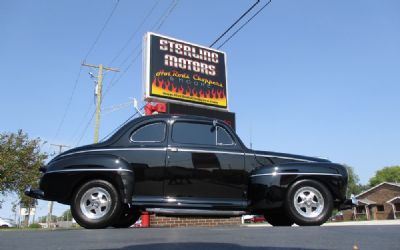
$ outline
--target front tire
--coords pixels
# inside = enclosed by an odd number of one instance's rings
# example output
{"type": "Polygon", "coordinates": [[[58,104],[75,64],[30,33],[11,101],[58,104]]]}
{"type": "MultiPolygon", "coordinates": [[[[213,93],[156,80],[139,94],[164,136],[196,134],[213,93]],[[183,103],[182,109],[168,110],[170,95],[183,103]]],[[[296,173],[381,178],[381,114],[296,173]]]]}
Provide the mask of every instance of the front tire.
{"type": "Polygon", "coordinates": [[[115,187],[109,182],[102,180],[92,180],[80,186],[74,195],[71,204],[71,212],[74,218],[80,226],[89,229],[98,229],[110,226],[121,213],[121,201],[118,193],[115,187]]]}
{"type": "Polygon", "coordinates": [[[332,212],[333,206],[333,199],[331,193],[324,185],[317,181],[313,180],[300,180],[289,187],[286,198],[285,207],[287,213],[297,225],[304,226],[308,226],[321,225],[327,221],[332,212]]]}

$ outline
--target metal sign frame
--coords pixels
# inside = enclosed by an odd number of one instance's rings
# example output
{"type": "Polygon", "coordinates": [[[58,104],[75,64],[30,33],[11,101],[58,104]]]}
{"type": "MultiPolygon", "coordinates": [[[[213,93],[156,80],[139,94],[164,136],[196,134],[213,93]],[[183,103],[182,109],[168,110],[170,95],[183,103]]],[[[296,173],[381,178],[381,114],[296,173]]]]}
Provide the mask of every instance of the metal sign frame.
{"type": "MultiPolygon", "coordinates": [[[[196,44],[181,40],[158,34],[151,32],[147,32],[144,37],[143,50],[144,51],[143,56],[143,83],[144,99],[147,101],[152,101],[169,102],[200,107],[210,109],[217,109],[226,111],[230,109],[228,107],[229,101],[228,88],[227,65],[227,57],[225,52],[217,50],[196,44]],[[168,40],[190,46],[197,47],[204,50],[209,51],[215,52],[223,55],[224,59],[223,58],[224,70],[223,75],[220,77],[225,80],[224,87],[222,91],[224,96],[226,100],[226,106],[216,105],[190,100],[186,100],[177,98],[152,95],[150,87],[152,83],[153,79],[151,79],[151,36],[155,36],[161,39],[163,38],[168,40]]],[[[222,65],[216,65],[220,67],[222,65]]]]}

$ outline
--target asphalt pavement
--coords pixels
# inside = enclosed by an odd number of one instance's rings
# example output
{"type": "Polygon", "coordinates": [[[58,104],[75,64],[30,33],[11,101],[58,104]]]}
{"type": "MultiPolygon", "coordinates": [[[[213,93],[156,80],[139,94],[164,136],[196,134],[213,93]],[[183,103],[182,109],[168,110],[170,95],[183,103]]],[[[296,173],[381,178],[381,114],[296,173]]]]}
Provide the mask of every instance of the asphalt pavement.
{"type": "Polygon", "coordinates": [[[366,225],[360,226],[308,227],[230,227],[208,228],[142,228],[120,229],[87,230],[83,229],[75,230],[60,230],[48,231],[44,230],[34,231],[0,231],[0,249],[26,249],[30,250],[43,249],[110,249],[127,250],[131,249],[140,250],[179,250],[188,249],[192,250],[215,249],[227,249],[232,250],[236,249],[253,250],[258,249],[269,250],[273,249],[282,250],[287,249],[291,250],[300,249],[375,249],[400,249],[400,225],[366,225]]]}

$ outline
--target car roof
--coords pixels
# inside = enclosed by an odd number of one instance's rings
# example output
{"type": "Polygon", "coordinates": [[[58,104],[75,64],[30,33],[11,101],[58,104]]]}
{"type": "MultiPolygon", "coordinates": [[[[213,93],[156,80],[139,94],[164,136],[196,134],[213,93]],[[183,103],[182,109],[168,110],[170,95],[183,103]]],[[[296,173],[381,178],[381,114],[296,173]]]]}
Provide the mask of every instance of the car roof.
{"type": "Polygon", "coordinates": [[[176,119],[187,119],[201,121],[210,121],[217,120],[222,122],[225,123],[224,121],[216,118],[207,117],[203,116],[190,115],[172,114],[155,114],[153,115],[148,115],[137,118],[132,120],[127,123],[128,127],[136,123],[142,122],[147,120],[160,119],[171,119],[169,118],[176,119]]]}
{"type": "Polygon", "coordinates": [[[108,139],[103,141],[105,142],[109,140],[113,141],[118,138],[128,130],[130,129],[136,124],[147,121],[158,119],[166,120],[171,118],[174,119],[186,119],[200,121],[210,121],[217,120],[229,127],[229,125],[224,122],[225,121],[219,119],[202,116],[189,115],[169,114],[155,114],[153,115],[148,115],[139,117],[131,120],[125,123],[118,128],[117,128],[115,133],[112,133],[108,139]]]}

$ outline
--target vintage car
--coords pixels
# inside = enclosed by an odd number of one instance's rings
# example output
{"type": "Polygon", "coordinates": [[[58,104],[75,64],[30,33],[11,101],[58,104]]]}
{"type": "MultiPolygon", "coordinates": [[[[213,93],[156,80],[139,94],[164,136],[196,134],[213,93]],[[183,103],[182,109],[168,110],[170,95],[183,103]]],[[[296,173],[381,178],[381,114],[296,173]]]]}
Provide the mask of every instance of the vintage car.
{"type": "Polygon", "coordinates": [[[177,216],[184,215],[209,216],[240,216],[244,214],[263,214],[268,222],[275,226],[289,226],[295,223],[299,225],[322,225],[331,215],[332,209],[348,207],[350,201],[345,198],[348,175],[345,167],[323,159],[289,154],[252,150],[247,148],[233,130],[225,122],[204,117],[165,114],[140,117],[125,124],[114,134],[104,142],[75,148],[60,154],[39,170],[43,172],[38,189],[27,188],[25,193],[31,197],[59,202],[70,205],[73,216],[78,223],[85,228],[128,227],[133,224],[143,211],[177,216]]]}

